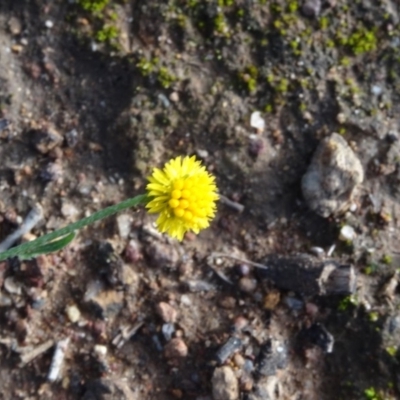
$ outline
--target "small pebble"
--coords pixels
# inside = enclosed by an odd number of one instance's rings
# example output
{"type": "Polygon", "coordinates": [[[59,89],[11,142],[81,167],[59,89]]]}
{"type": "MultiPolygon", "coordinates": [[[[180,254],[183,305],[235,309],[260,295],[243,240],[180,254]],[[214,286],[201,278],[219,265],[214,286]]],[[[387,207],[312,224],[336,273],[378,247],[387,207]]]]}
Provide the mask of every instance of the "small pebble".
{"type": "Polygon", "coordinates": [[[180,256],[177,251],[176,247],[158,240],[156,241],[150,241],[144,249],[147,255],[151,265],[158,268],[176,268],[179,260],[180,262],[180,256]]]}
{"type": "Polygon", "coordinates": [[[260,137],[250,137],[249,145],[248,150],[250,156],[255,158],[259,156],[262,151],[264,150],[265,146],[264,140],[260,137]]]}
{"type": "Polygon", "coordinates": [[[97,337],[102,338],[106,337],[106,323],[103,321],[97,320],[93,322],[92,326],[92,330],[93,334],[97,337]]]}
{"type": "Polygon", "coordinates": [[[215,369],[212,378],[212,392],[214,400],[239,400],[239,388],[238,381],[232,368],[228,366],[223,366],[215,369]]]}
{"type": "Polygon", "coordinates": [[[204,149],[196,149],[196,152],[199,157],[203,159],[206,159],[209,155],[208,151],[204,149]]]}
{"type": "Polygon", "coordinates": [[[41,309],[45,306],[47,300],[39,298],[34,300],[33,301],[31,305],[32,309],[36,310],[40,310],[41,309]]]}
{"type": "Polygon", "coordinates": [[[22,222],[22,217],[21,217],[17,214],[15,209],[7,209],[4,215],[4,219],[9,222],[9,223],[18,225],[21,222],[18,222],[18,219],[21,219],[22,222]]]}
{"type": "Polygon", "coordinates": [[[245,372],[250,373],[255,369],[254,364],[252,360],[246,359],[244,364],[243,369],[245,372]]]}
{"type": "Polygon", "coordinates": [[[133,223],[133,217],[129,214],[121,214],[117,216],[117,224],[119,235],[121,239],[127,239],[131,231],[132,221],[133,223]]]}
{"type": "Polygon", "coordinates": [[[158,93],[158,97],[161,102],[165,108],[169,108],[170,106],[170,102],[166,96],[164,94],[160,93],[159,95],[158,93]]]}
{"type": "Polygon", "coordinates": [[[5,119],[0,119],[0,132],[8,127],[10,123],[9,120],[5,119]]]}
{"type": "Polygon", "coordinates": [[[79,213],[79,211],[77,207],[71,203],[69,202],[63,202],[62,206],[61,207],[61,213],[64,217],[68,219],[72,219],[78,215],[79,213]]]}
{"type": "Polygon", "coordinates": [[[379,96],[383,91],[381,87],[377,85],[372,85],[371,89],[371,93],[376,96],[379,96]]]}
{"type": "Polygon", "coordinates": [[[192,302],[189,296],[185,294],[183,294],[180,299],[182,305],[184,305],[188,307],[192,305],[192,302]]]}
{"type": "Polygon", "coordinates": [[[358,207],[356,203],[352,203],[349,208],[349,211],[354,213],[357,209],[358,207]]]}
{"type": "Polygon", "coordinates": [[[46,20],[45,23],[46,28],[50,29],[53,28],[54,24],[51,20],[46,20]]]}
{"type": "Polygon", "coordinates": [[[178,314],[177,310],[169,304],[165,302],[161,302],[157,304],[157,309],[156,307],[157,314],[161,317],[164,322],[169,323],[175,323],[177,318],[178,314]]]}
{"type": "Polygon", "coordinates": [[[175,331],[175,328],[173,324],[169,323],[166,323],[162,325],[162,329],[161,330],[165,340],[168,342],[170,341],[175,331]]]}
{"type": "MultiPolygon", "coordinates": [[[[386,136],[386,140],[391,144],[392,144],[398,141],[399,139],[399,134],[397,132],[393,131],[389,132],[388,132],[386,136]]],[[[1,128],[0,126],[0,130],[1,132],[1,128]]]]}
{"type": "MultiPolygon", "coordinates": [[[[124,306],[124,296],[123,292],[115,290],[104,290],[91,296],[88,301],[88,306],[92,308],[93,313],[96,317],[104,319],[111,319],[117,315],[124,306]]],[[[91,289],[87,289],[84,297],[88,298],[88,291],[91,289]]]]}
{"type": "Polygon", "coordinates": [[[233,326],[233,327],[235,331],[241,331],[248,326],[249,322],[246,318],[242,316],[238,316],[235,320],[233,326]]]}
{"type": "Polygon", "coordinates": [[[179,100],[179,94],[176,92],[172,92],[169,97],[169,99],[173,102],[178,102],[179,100]]]}
{"type": "Polygon", "coordinates": [[[356,237],[356,233],[353,227],[349,226],[350,225],[346,225],[341,228],[339,236],[339,239],[343,241],[348,241],[352,242],[355,238],[356,237]]]}
{"type": "Polygon", "coordinates": [[[27,321],[23,319],[20,319],[16,322],[15,327],[15,333],[19,342],[22,343],[24,342],[27,336],[29,331],[29,327],[27,321]]]}
{"type": "Polygon", "coordinates": [[[175,397],[173,398],[181,399],[183,398],[183,394],[182,390],[178,389],[171,389],[171,394],[175,397]]]}
{"type": "Polygon", "coordinates": [[[318,315],[319,311],[319,309],[317,305],[313,303],[309,302],[305,304],[305,307],[306,313],[312,317],[313,318],[314,318],[318,315]]]}
{"type": "Polygon", "coordinates": [[[230,296],[225,296],[227,297],[223,297],[219,302],[219,305],[224,308],[227,309],[234,309],[236,306],[236,300],[234,297],[230,296]]]}
{"type": "Polygon", "coordinates": [[[15,17],[11,17],[8,22],[8,28],[11,34],[15,36],[20,34],[22,30],[22,26],[20,21],[16,18],[15,17]]]}
{"type": "Polygon", "coordinates": [[[249,274],[250,273],[250,269],[249,265],[245,264],[240,264],[238,267],[238,272],[243,276],[245,276],[249,274]]]}
{"type": "Polygon", "coordinates": [[[233,360],[236,366],[240,368],[242,368],[244,365],[246,360],[245,359],[240,353],[236,353],[233,358],[233,360]]]}
{"type": "Polygon", "coordinates": [[[12,45],[11,48],[12,52],[18,54],[22,52],[23,48],[23,46],[18,44],[14,44],[16,45],[12,45]]]}
{"type": "Polygon", "coordinates": [[[7,292],[11,294],[21,295],[22,293],[22,288],[21,284],[14,279],[14,277],[10,276],[4,279],[4,287],[7,292]]]}
{"type": "Polygon", "coordinates": [[[96,52],[97,51],[99,46],[98,45],[96,42],[91,42],[91,48],[92,52],[96,52]]]}
{"type": "Polygon", "coordinates": [[[304,15],[308,17],[318,17],[320,13],[321,9],[321,1],[319,0],[305,0],[303,4],[301,9],[304,15]]]}
{"type": "Polygon", "coordinates": [[[46,165],[40,172],[40,177],[43,181],[47,183],[53,181],[57,181],[62,178],[64,173],[63,168],[61,164],[57,162],[51,162],[46,165]]]}
{"type": "Polygon", "coordinates": [[[240,389],[245,392],[251,392],[253,388],[254,384],[254,382],[253,378],[247,375],[245,375],[240,378],[240,389]]]}
{"type": "Polygon", "coordinates": [[[125,261],[130,263],[134,263],[138,261],[142,258],[142,255],[140,250],[140,246],[137,240],[136,240],[131,239],[128,243],[125,249],[124,254],[125,261]]]}
{"type": "Polygon", "coordinates": [[[154,334],[153,336],[152,334],[152,340],[154,344],[156,349],[160,352],[163,350],[163,347],[159,338],[158,335],[154,334]]]}
{"type": "Polygon", "coordinates": [[[303,301],[300,300],[296,298],[290,296],[286,296],[288,297],[285,297],[285,302],[289,308],[295,311],[300,311],[303,307],[304,305],[303,301]]]}
{"type": "Polygon", "coordinates": [[[342,124],[346,121],[346,117],[344,113],[338,113],[336,118],[338,123],[342,124]]]}
{"type": "Polygon", "coordinates": [[[187,356],[188,354],[188,348],[184,341],[180,338],[175,338],[168,342],[164,349],[164,353],[166,358],[168,359],[179,358],[183,358],[187,356]]]}
{"type": "Polygon", "coordinates": [[[256,111],[252,113],[250,119],[250,126],[256,129],[261,132],[264,131],[265,127],[265,122],[263,118],[261,117],[261,113],[258,111],[256,111]]]}
{"type": "Polygon", "coordinates": [[[248,293],[254,292],[257,286],[257,280],[253,278],[247,277],[242,277],[239,281],[239,287],[241,291],[248,293]]]}
{"type": "Polygon", "coordinates": [[[79,321],[81,314],[81,313],[77,306],[76,305],[66,306],[66,313],[69,319],[72,323],[75,323],[79,321]]]}
{"type": "Polygon", "coordinates": [[[6,307],[12,305],[12,299],[8,296],[0,292],[0,307],[6,307]]]}
{"type": "Polygon", "coordinates": [[[310,248],[311,253],[318,257],[323,257],[325,253],[324,249],[323,248],[314,246],[310,248]]]}
{"type": "Polygon", "coordinates": [[[264,308],[268,310],[272,310],[276,308],[276,307],[279,303],[280,299],[280,292],[276,290],[272,290],[266,294],[264,298],[264,308]]]}
{"type": "Polygon", "coordinates": [[[71,148],[74,148],[78,143],[79,139],[79,135],[76,129],[71,129],[73,130],[69,131],[65,134],[65,138],[67,146],[71,148]]]}
{"type": "Polygon", "coordinates": [[[105,356],[107,354],[108,350],[108,348],[106,346],[102,345],[95,345],[94,348],[95,353],[96,353],[101,356],[105,356]]]}
{"type": "Polygon", "coordinates": [[[46,154],[56,147],[61,145],[63,141],[63,137],[55,129],[49,128],[48,129],[38,130],[34,130],[30,132],[32,144],[41,154],[46,154]]]}

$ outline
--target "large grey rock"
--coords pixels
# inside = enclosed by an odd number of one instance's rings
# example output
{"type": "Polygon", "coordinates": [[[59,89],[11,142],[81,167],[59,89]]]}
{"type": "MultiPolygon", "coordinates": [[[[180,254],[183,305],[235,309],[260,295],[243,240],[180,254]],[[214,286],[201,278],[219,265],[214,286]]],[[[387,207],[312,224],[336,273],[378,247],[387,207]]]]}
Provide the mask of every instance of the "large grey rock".
{"type": "Polygon", "coordinates": [[[364,173],[360,160],[349,146],[343,137],[334,132],[332,135],[322,140],[315,153],[306,173],[302,179],[302,191],[305,200],[310,209],[323,217],[326,217],[343,212],[349,207],[355,188],[363,181],[364,173]]]}

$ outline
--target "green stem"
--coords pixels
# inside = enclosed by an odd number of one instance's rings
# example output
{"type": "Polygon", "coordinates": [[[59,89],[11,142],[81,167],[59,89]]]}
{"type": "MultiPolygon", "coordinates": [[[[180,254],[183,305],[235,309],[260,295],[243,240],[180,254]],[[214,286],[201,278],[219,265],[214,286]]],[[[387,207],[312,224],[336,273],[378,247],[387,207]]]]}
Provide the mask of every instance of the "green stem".
{"type": "Polygon", "coordinates": [[[0,261],[2,261],[9,258],[34,252],[35,248],[47,244],[56,239],[69,234],[84,227],[102,219],[110,216],[120,211],[134,207],[140,204],[145,204],[148,200],[147,195],[140,195],[117,204],[98,211],[91,215],[65,227],[40,237],[32,241],[20,245],[0,253],[0,261]]]}

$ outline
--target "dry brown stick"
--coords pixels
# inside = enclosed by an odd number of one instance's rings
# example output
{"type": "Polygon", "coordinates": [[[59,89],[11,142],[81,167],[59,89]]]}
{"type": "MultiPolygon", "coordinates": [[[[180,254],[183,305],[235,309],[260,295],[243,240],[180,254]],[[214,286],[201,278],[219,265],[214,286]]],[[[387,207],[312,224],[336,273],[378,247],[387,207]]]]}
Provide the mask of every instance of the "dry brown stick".
{"type": "Polygon", "coordinates": [[[258,263],[253,262],[249,260],[245,259],[235,256],[225,253],[214,252],[209,256],[212,258],[223,257],[232,259],[240,262],[245,263],[258,268],[263,269],[268,269],[268,266],[258,263]]]}
{"type": "Polygon", "coordinates": [[[353,294],[356,289],[356,274],[352,265],[341,265],[334,261],[330,260],[322,262],[305,255],[286,257],[271,255],[266,257],[263,263],[257,263],[228,254],[224,253],[213,252],[210,258],[225,257],[259,268],[259,276],[272,282],[281,289],[293,291],[306,296],[323,295],[333,295],[337,294],[346,295],[353,294]]]}
{"type": "Polygon", "coordinates": [[[32,349],[27,350],[24,352],[20,354],[20,366],[23,367],[41,354],[45,352],[49,349],[54,345],[54,341],[53,340],[49,340],[45,342],[32,349]]]}

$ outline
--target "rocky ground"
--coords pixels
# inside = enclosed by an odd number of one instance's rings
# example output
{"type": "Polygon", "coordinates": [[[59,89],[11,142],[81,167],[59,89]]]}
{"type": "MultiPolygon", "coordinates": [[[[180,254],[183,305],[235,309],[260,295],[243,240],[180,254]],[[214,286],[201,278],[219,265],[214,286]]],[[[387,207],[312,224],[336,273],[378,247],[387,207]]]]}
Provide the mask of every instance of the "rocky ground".
{"type": "Polygon", "coordinates": [[[32,210],[42,210],[44,218],[20,239],[27,241],[143,191],[151,169],[178,155],[196,155],[216,177],[222,198],[212,227],[197,236],[188,234],[181,244],[160,235],[143,209],[130,210],[81,231],[72,244],[60,252],[24,262],[15,259],[0,263],[0,371],[1,399],[189,399],[202,400],[357,399],[386,400],[400,398],[400,321],[398,292],[400,193],[399,97],[400,93],[400,10],[397,0],[364,1],[336,0],[2,0],[0,8],[0,240],[18,229],[32,210]]]}

